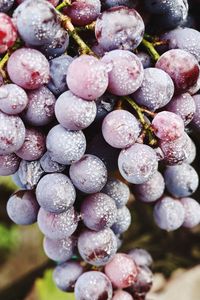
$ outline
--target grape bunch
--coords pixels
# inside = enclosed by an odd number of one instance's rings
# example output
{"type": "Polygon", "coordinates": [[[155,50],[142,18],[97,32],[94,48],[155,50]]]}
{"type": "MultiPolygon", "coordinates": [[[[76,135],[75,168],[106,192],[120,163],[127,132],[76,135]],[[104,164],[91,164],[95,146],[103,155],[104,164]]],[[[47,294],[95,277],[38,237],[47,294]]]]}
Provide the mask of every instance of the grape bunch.
{"type": "Polygon", "coordinates": [[[0,1],[0,176],[10,176],[19,188],[7,201],[7,213],[12,221],[20,225],[29,225],[37,222],[40,230],[44,235],[43,247],[47,257],[58,263],[52,275],[59,290],[74,292],[76,300],[144,300],[152,285],[151,256],[146,250],[135,248],[123,254],[123,235],[128,229],[132,221],[131,193],[137,200],[152,206],[152,215],[159,228],[170,231],[183,227],[192,228],[200,223],[200,204],[192,196],[198,188],[199,177],[193,165],[196,155],[196,146],[189,134],[200,129],[200,46],[200,32],[186,23],[190,15],[187,0],[163,1],[93,0],[53,1],[39,0],[11,1],[0,1]]]}

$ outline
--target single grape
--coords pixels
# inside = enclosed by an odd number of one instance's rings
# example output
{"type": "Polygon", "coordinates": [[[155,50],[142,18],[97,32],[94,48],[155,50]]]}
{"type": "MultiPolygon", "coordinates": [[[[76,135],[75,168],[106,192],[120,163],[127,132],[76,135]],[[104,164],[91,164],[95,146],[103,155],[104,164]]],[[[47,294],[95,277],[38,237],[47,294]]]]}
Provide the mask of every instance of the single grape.
{"type": "Polygon", "coordinates": [[[66,79],[68,68],[73,59],[71,56],[67,55],[62,55],[58,57],[51,60],[50,59],[49,65],[50,63],[50,79],[47,86],[52,91],[55,96],[59,95],[64,92],[68,89],[66,81],[66,79]]]}
{"type": "Polygon", "coordinates": [[[53,273],[53,280],[58,288],[63,291],[73,292],[75,284],[78,278],[80,277],[84,270],[80,263],[78,262],[73,261],[69,261],[58,265],[54,270],[53,273]]]}
{"type": "Polygon", "coordinates": [[[77,188],[81,191],[88,194],[93,193],[99,192],[104,186],[106,184],[107,178],[107,171],[106,167],[102,161],[97,157],[93,155],[87,154],[86,154],[78,161],[70,166],[69,174],[72,181],[76,188],[77,188]]]}
{"type": "Polygon", "coordinates": [[[97,109],[94,101],[86,101],[81,98],[76,96],[70,91],[66,91],[57,99],[55,107],[55,114],[58,121],[63,127],[69,130],[81,130],[86,128],[94,121],[96,114],[97,109]]]}
{"type": "Polygon", "coordinates": [[[52,260],[56,261],[60,263],[64,262],[68,260],[72,257],[74,248],[74,242],[72,237],[66,237],[62,239],[51,239],[47,237],[45,237],[43,242],[43,246],[45,254],[52,260]]]}
{"type": "Polygon", "coordinates": [[[113,94],[120,96],[132,94],[134,92],[141,86],[143,80],[144,74],[143,67],[140,61],[135,54],[129,51],[123,50],[114,50],[106,53],[101,60],[101,61],[109,65],[109,63],[112,67],[108,74],[109,81],[108,86],[108,91],[113,94]]]}
{"type": "Polygon", "coordinates": [[[41,167],[40,163],[38,160],[34,161],[30,161],[22,160],[20,163],[20,165],[17,174],[22,185],[27,189],[34,189],[40,179],[44,173],[44,171],[41,167]]]}
{"type": "Polygon", "coordinates": [[[126,254],[121,253],[117,253],[112,260],[105,267],[105,273],[108,277],[112,283],[114,287],[119,288],[126,288],[130,286],[136,281],[137,275],[137,267],[133,260],[126,254]]]}
{"type": "Polygon", "coordinates": [[[141,17],[136,10],[123,6],[114,7],[109,9],[105,11],[97,18],[95,26],[95,32],[96,38],[100,46],[104,47],[104,50],[108,51],[116,49],[127,50],[133,51],[139,45],[142,40],[144,32],[144,23],[141,17]]]}
{"type": "Polygon", "coordinates": [[[165,230],[170,231],[176,230],[177,229],[182,226],[183,222],[184,222],[185,214],[184,208],[180,201],[175,199],[168,196],[164,196],[159,202],[157,202],[154,208],[154,219],[158,227],[165,230]]]}
{"type": "Polygon", "coordinates": [[[196,157],[197,151],[196,146],[192,139],[190,139],[191,141],[191,150],[188,157],[185,161],[186,163],[191,164],[192,164],[196,157]]]}
{"type": "Polygon", "coordinates": [[[193,199],[188,197],[189,198],[184,198],[180,199],[181,202],[184,208],[185,212],[185,217],[184,221],[183,226],[188,228],[192,228],[198,225],[199,225],[200,221],[200,205],[197,201],[193,199]]]}
{"type": "Polygon", "coordinates": [[[7,114],[14,115],[21,113],[26,107],[28,103],[28,98],[26,92],[20,87],[15,84],[6,84],[0,87],[0,107],[1,111],[7,114]]]}
{"type": "Polygon", "coordinates": [[[43,54],[37,50],[28,48],[21,48],[12,53],[8,61],[7,68],[8,74],[13,83],[14,83],[25,89],[36,89],[40,87],[44,84],[48,83],[49,79],[49,64],[47,60],[43,54]]]}
{"type": "Polygon", "coordinates": [[[162,54],[156,64],[156,68],[162,69],[164,71],[169,74],[173,81],[175,86],[175,91],[179,93],[181,93],[187,91],[187,90],[195,85],[198,79],[199,75],[199,68],[198,63],[194,56],[188,52],[184,50],[178,49],[172,49],[162,54]]]}
{"type": "MultiPolygon", "coordinates": [[[[2,53],[6,52],[9,48],[13,46],[17,38],[17,31],[13,23],[11,18],[7,15],[3,13],[0,13],[0,29],[1,33],[0,38],[0,53],[2,53]]],[[[0,3],[0,11],[2,11],[1,8],[1,0],[0,3]]]]}
{"type": "Polygon", "coordinates": [[[9,116],[5,114],[2,112],[0,112],[0,155],[4,155],[9,154],[18,150],[23,145],[25,138],[25,127],[21,119],[17,116],[9,116]]]}
{"type": "Polygon", "coordinates": [[[36,188],[36,194],[37,200],[41,207],[45,209],[47,211],[55,213],[60,213],[65,211],[70,208],[74,204],[76,196],[75,188],[74,187],[70,180],[66,175],[62,174],[55,173],[53,174],[48,174],[43,177],[42,178],[39,182],[36,188]],[[45,193],[43,192],[46,191],[45,193]]]}
{"type": "Polygon", "coordinates": [[[85,261],[92,265],[97,266],[101,266],[105,265],[110,261],[112,260],[114,256],[117,251],[117,241],[116,237],[113,232],[110,228],[107,228],[98,232],[87,229],[86,229],[81,233],[78,239],[78,249],[81,256],[84,260],[85,261]]]}
{"type": "Polygon", "coordinates": [[[184,163],[180,165],[171,166],[167,167],[164,173],[164,175],[166,187],[169,193],[173,196],[178,198],[182,197],[186,197],[191,195],[196,191],[199,184],[199,178],[197,173],[193,167],[186,163],[184,163]]]}
{"type": "Polygon", "coordinates": [[[142,184],[135,185],[133,189],[133,192],[136,194],[137,198],[138,199],[144,202],[151,203],[149,202],[153,202],[157,200],[163,195],[165,188],[165,184],[164,179],[161,173],[157,171],[153,175],[148,181],[142,184]]]}
{"type": "Polygon", "coordinates": [[[147,294],[151,288],[153,283],[153,274],[151,270],[146,266],[139,266],[137,269],[138,273],[136,282],[131,286],[128,290],[134,298],[135,299],[145,299],[147,294]]]}
{"type": "Polygon", "coordinates": [[[158,166],[158,162],[156,154],[154,150],[150,147],[146,145],[136,143],[129,148],[128,148],[121,151],[119,156],[118,161],[119,170],[121,174],[128,182],[136,184],[141,184],[149,180],[157,170],[158,166]]]}
{"type": "Polygon", "coordinates": [[[77,96],[87,100],[94,100],[99,97],[103,95],[106,90],[108,86],[108,73],[106,67],[106,65],[95,57],[87,55],[81,55],[81,56],[73,60],[73,62],[69,65],[67,73],[67,84],[70,90],[77,96]]]}
{"type": "Polygon", "coordinates": [[[65,129],[60,125],[56,125],[56,126],[52,128],[49,132],[47,136],[46,145],[52,160],[57,162],[61,164],[68,165],[79,160],[84,154],[86,147],[86,140],[84,134],[80,131],[70,131],[65,129]]]}
{"type": "Polygon", "coordinates": [[[174,86],[173,82],[171,78],[167,73],[162,70],[154,68],[146,68],[144,71],[144,78],[142,83],[138,90],[133,94],[133,96],[136,102],[141,105],[146,107],[152,111],[154,111],[166,105],[171,99],[174,93],[174,86]]]}
{"type": "Polygon", "coordinates": [[[114,295],[112,299],[113,300],[133,300],[133,297],[127,292],[123,290],[117,290],[114,294],[114,295]]]}
{"type": "Polygon", "coordinates": [[[108,180],[102,191],[104,193],[111,197],[114,200],[117,207],[117,208],[121,208],[125,205],[126,205],[129,199],[130,195],[130,191],[128,185],[127,185],[118,179],[112,178],[108,178],[108,180]]]}
{"type": "Polygon", "coordinates": [[[25,140],[21,148],[15,152],[20,158],[30,161],[37,160],[40,158],[41,158],[45,151],[46,147],[45,143],[46,139],[45,135],[40,131],[38,129],[32,128],[28,128],[27,130],[26,128],[26,133],[25,140]]]}
{"type": "Polygon", "coordinates": [[[153,119],[152,124],[154,131],[155,134],[159,139],[167,141],[173,141],[179,138],[183,135],[184,131],[184,123],[180,116],[172,112],[167,111],[163,111],[158,113],[157,113],[155,117],[153,119]]]}
{"type": "Polygon", "coordinates": [[[14,0],[0,0],[0,12],[5,12],[9,11],[9,9],[13,6],[14,2],[14,0]]]}
{"type": "Polygon", "coordinates": [[[43,86],[38,89],[31,91],[28,92],[28,104],[25,111],[23,113],[23,120],[29,124],[33,126],[43,126],[49,124],[54,118],[54,108],[56,100],[55,96],[53,94],[47,87],[43,86]]]}
{"type": "Polygon", "coordinates": [[[115,223],[111,227],[115,234],[121,234],[128,230],[128,229],[131,224],[131,214],[129,209],[125,206],[123,207],[118,209],[117,211],[117,215],[115,223]]]}
{"type": "Polygon", "coordinates": [[[185,126],[189,124],[192,120],[194,116],[196,109],[195,101],[194,100],[192,96],[188,93],[184,93],[173,97],[172,99],[165,108],[166,110],[174,113],[181,117],[184,122],[185,126]]]}
{"type": "Polygon", "coordinates": [[[17,170],[18,170],[21,159],[16,155],[13,153],[5,155],[0,155],[0,176],[6,176],[14,174],[17,170]]]}
{"type": "Polygon", "coordinates": [[[81,205],[81,213],[83,221],[86,227],[92,230],[97,231],[103,230],[104,228],[112,226],[116,220],[117,216],[117,209],[115,203],[113,199],[107,195],[102,193],[97,193],[91,195],[84,199],[81,205]]]}
{"type": "Polygon", "coordinates": [[[200,129],[200,95],[198,94],[196,95],[194,95],[193,98],[195,102],[196,110],[196,111],[193,118],[192,123],[192,125],[198,129],[200,129]]]}
{"type": "Polygon", "coordinates": [[[63,172],[65,170],[66,166],[58,163],[52,160],[50,155],[49,152],[47,152],[41,157],[40,162],[42,168],[46,173],[50,173],[63,172]]]}
{"type": "Polygon", "coordinates": [[[72,235],[76,229],[78,224],[78,221],[77,214],[72,206],[71,208],[70,208],[66,211],[62,213],[58,214],[53,213],[45,211],[43,208],[40,208],[38,215],[38,224],[39,228],[44,235],[51,239],[63,239],[68,237],[72,235]]]}
{"type": "Polygon", "coordinates": [[[109,279],[102,272],[96,271],[89,271],[84,273],[78,278],[78,279],[75,285],[75,296],[76,300],[101,300],[99,299],[106,300],[111,300],[112,298],[112,294],[113,292],[111,283],[109,279]]]}
{"type": "Polygon", "coordinates": [[[137,53],[136,54],[137,58],[138,57],[142,64],[144,69],[149,68],[152,66],[152,61],[150,55],[145,52],[141,51],[137,53]]]}
{"type": "Polygon", "coordinates": [[[35,223],[37,220],[37,216],[39,208],[39,206],[35,197],[35,193],[32,191],[20,190],[16,192],[9,198],[9,199],[7,203],[7,212],[11,220],[15,223],[19,225],[29,225],[35,223]]]}
{"type": "Polygon", "coordinates": [[[118,148],[125,148],[130,146],[134,144],[136,141],[139,135],[141,128],[140,129],[140,124],[133,114],[125,110],[116,110],[111,112],[104,118],[104,120],[102,126],[102,132],[103,136],[107,143],[113,147],[118,148]]]}
{"type": "Polygon", "coordinates": [[[153,260],[149,252],[148,252],[144,249],[140,248],[136,248],[134,249],[130,251],[129,251],[128,255],[134,260],[137,266],[146,267],[144,266],[150,267],[152,265],[153,261],[153,260]]]}

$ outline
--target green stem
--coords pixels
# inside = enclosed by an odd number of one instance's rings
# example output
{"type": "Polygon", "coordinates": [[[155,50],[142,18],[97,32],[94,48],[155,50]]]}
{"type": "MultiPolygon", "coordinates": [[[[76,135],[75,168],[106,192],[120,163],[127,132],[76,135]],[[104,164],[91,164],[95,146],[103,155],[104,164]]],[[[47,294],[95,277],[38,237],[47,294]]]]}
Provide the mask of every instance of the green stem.
{"type": "Polygon", "coordinates": [[[59,11],[63,9],[63,8],[71,5],[71,1],[67,0],[65,0],[59,4],[56,8],[57,11],[59,11]]]}
{"type": "Polygon", "coordinates": [[[152,43],[143,38],[142,42],[143,46],[147,49],[152,58],[156,61],[160,58],[160,56],[158,52],[156,50],[152,43]]]}
{"type": "Polygon", "coordinates": [[[6,79],[6,74],[4,70],[3,69],[9,58],[9,54],[7,52],[2,59],[0,61],[0,72],[4,79],[6,79]]]}

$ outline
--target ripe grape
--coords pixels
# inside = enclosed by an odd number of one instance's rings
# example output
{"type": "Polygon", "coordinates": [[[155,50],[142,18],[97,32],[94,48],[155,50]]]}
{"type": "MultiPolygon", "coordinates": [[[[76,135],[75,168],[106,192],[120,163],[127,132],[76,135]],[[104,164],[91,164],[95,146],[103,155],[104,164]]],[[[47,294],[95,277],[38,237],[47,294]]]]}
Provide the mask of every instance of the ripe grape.
{"type": "Polygon", "coordinates": [[[103,162],[97,157],[93,155],[87,154],[86,154],[78,161],[72,164],[69,171],[70,177],[72,181],[76,188],[77,188],[81,191],[88,194],[93,193],[99,192],[104,186],[106,184],[107,178],[107,170],[103,162]]]}
{"type": "Polygon", "coordinates": [[[40,162],[42,168],[46,173],[50,173],[63,172],[65,170],[66,166],[58,163],[52,160],[50,155],[49,152],[47,152],[41,157],[40,162]]]}
{"type": "Polygon", "coordinates": [[[115,203],[113,199],[107,195],[102,193],[97,193],[91,195],[84,199],[81,205],[81,213],[83,221],[86,227],[92,230],[97,231],[103,230],[104,228],[112,226],[116,220],[117,214],[117,209],[115,203]]]}
{"type": "Polygon", "coordinates": [[[104,119],[102,126],[102,132],[103,136],[107,143],[113,147],[118,148],[125,148],[130,146],[134,144],[136,141],[139,135],[141,128],[140,130],[140,125],[137,119],[129,112],[125,110],[117,110],[110,112],[104,119]]]}
{"type": "Polygon", "coordinates": [[[167,167],[164,173],[164,175],[166,187],[169,193],[173,196],[178,198],[182,197],[186,197],[192,195],[196,190],[199,184],[199,178],[197,173],[193,167],[186,163],[184,163],[180,165],[171,166],[167,167]]]}
{"type": "Polygon", "coordinates": [[[108,75],[106,65],[95,57],[87,55],[81,55],[81,56],[73,60],[73,62],[69,65],[67,73],[67,84],[70,90],[77,96],[87,100],[94,100],[99,97],[103,95],[106,90],[108,86],[108,75]]]}
{"type": "Polygon", "coordinates": [[[137,267],[133,260],[127,255],[122,253],[117,253],[112,260],[105,267],[105,273],[112,283],[114,287],[119,288],[126,288],[130,286],[136,281],[137,275],[137,267]]]}
{"type": "Polygon", "coordinates": [[[28,92],[28,104],[25,111],[23,113],[23,120],[29,124],[33,126],[43,126],[49,124],[54,118],[54,108],[56,100],[55,96],[53,94],[47,87],[43,86],[38,89],[31,91],[28,92]]]}
{"type": "Polygon", "coordinates": [[[43,208],[40,208],[38,215],[38,224],[39,228],[43,234],[47,236],[48,238],[57,240],[58,239],[63,239],[68,237],[72,235],[76,229],[78,224],[78,221],[77,214],[72,206],[71,208],[64,212],[63,213],[57,214],[50,212],[45,211],[43,208]]]}
{"type": "Polygon", "coordinates": [[[13,5],[14,4],[14,0],[0,0],[0,12],[7,12],[13,5]]]}
{"type": "Polygon", "coordinates": [[[53,279],[56,285],[60,290],[65,291],[72,292],[74,289],[75,284],[77,280],[83,272],[84,269],[83,268],[79,262],[72,261],[68,261],[58,265],[54,270],[53,273],[53,279]]]}
{"type": "Polygon", "coordinates": [[[150,55],[145,52],[141,51],[137,53],[136,54],[137,58],[138,57],[142,64],[144,69],[149,68],[152,66],[152,61],[150,55]]]}
{"type": "Polygon", "coordinates": [[[69,130],[81,130],[86,128],[94,121],[96,114],[97,109],[94,101],[86,101],[81,98],[76,96],[70,91],[66,91],[57,99],[55,107],[55,114],[58,121],[62,126],[69,130]]]}
{"type": "Polygon", "coordinates": [[[14,174],[18,169],[19,167],[20,161],[21,161],[19,157],[13,153],[5,155],[0,155],[0,176],[6,176],[14,174]]]}
{"type": "Polygon", "coordinates": [[[131,224],[131,214],[129,209],[125,206],[122,207],[117,210],[117,215],[116,220],[112,226],[112,230],[113,230],[115,234],[120,234],[124,233],[128,229],[131,224]]]}
{"type": "Polygon", "coordinates": [[[128,182],[136,184],[141,184],[149,180],[157,170],[158,166],[158,162],[156,154],[154,150],[150,147],[146,145],[136,143],[130,147],[121,151],[119,156],[118,161],[119,170],[121,174],[128,182]]]}
{"type": "Polygon", "coordinates": [[[152,123],[155,135],[162,140],[169,141],[173,141],[179,138],[183,135],[184,131],[184,123],[180,116],[176,115],[175,113],[166,111],[162,111],[157,114],[156,115],[153,120],[152,123]]]}
{"type": "MultiPolygon", "coordinates": [[[[2,53],[6,52],[9,48],[13,46],[17,38],[17,31],[13,23],[11,18],[7,15],[3,13],[0,13],[0,29],[1,33],[0,38],[0,53],[2,53]]],[[[1,0],[0,3],[0,11],[2,11],[1,8],[1,0]]]]}
{"type": "Polygon", "coordinates": [[[117,207],[117,208],[121,208],[125,205],[126,205],[129,199],[130,195],[130,191],[128,186],[124,183],[118,179],[112,178],[108,178],[108,180],[102,191],[104,193],[111,197],[114,200],[117,207]]]}
{"type": "Polygon", "coordinates": [[[159,228],[169,231],[172,231],[178,229],[183,224],[185,216],[185,213],[184,208],[180,201],[175,199],[168,196],[164,196],[159,202],[157,202],[154,208],[154,219],[159,228]]]}
{"type": "Polygon", "coordinates": [[[166,105],[171,99],[174,93],[174,86],[173,82],[171,78],[167,73],[162,70],[154,68],[146,68],[144,71],[144,78],[142,83],[138,90],[133,94],[133,96],[137,103],[148,108],[152,111],[154,111],[166,105]]]}
{"type": "Polygon", "coordinates": [[[62,239],[53,239],[46,237],[45,237],[43,242],[43,246],[45,253],[50,259],[61,263],[66,261],[70,259],[72,257],[74,248],[74,242],[72,237],[66,237],[62,239]]]}
{"type": "Polygon", "coordinates": [[[185,162],[189,164],[192,164],[196,157],[196,155],[197,151],[196,146],[192,139],[190,139],[191,141],[191,150],[188,157],[185,162]]]}
{"type": "Polygon", "coordinates": [[[146,267],[144,266],[150,267],[152,265],[153,261],[153,260],[150,254],[144,249],[140,248],[136,248],[132,250],[128,253],[128,254],[135,262],[137,266],[146,267]]]}
{"type": "Polygon", "coordinates": [[[111,64],[112,68],[108,73],[109,82],[108,85],[108,91],[113,94],[120,96],[132,94],[134,92],[141,86],[144,74],[143,67],[140,61],[135,54],[129,51],[123,50],[114,50],[106,53],[101,60],[101,61],[108,65],[111,64]]]}
{"type": "Polygon", "coordinates": [[[100,46],[102,46],[105,51],[108,51],[116,49],[127,50],[133,51],[139,45],[142,40],[144,32],[144,23],[141,17],[136,10],[123,6],[114,7],[109,9],[105,11],[97,18],[95,28],[95,32],[96,38],[100,46]]]}
{"type": "Polygon", "coordinates": [[[192,123],[197,129],[200,129],[200,95],[198,94],[196,95],[194,95],[193,98],[195,102],[196,110],[196,111],[193,118],[192,123]]]}
{"type": "Polygon", "coordinates": [[[137,269],[138,273],[136,282],[130,287],[129,292],[133,295],[134,299],[145,299],[146,294],[148,293],[152,286],[153,280],[153,274],[151,270],[146,266],[139,266],[137,269]]]}
{"type": "Polygon", "coordinates": [[[14,115],[21,113],[26,107],[28,103],[28,98],[26,92],[20,87],[15,84],[6,84],[0,87],[0,107],[1,111],[7,114],[14,115]]]}
{"type": "Polygon", "coordinates": [[[174,83],[176,92],[181,93],[187,91],[187,90],[195,85],[198,79],[199,75],[199,68],[198,63],[194,56],[188,52],[184,50],[178,49],[172,49],[162,54],[156,64],[156,68],[158,68],[164,70],[172,79],[174,83]]]}
{"type": "Polygon", "coordinates": [[[11,153],[16,151],[23,145],[25,138],[25,127],[21,119],[17,116],[9,116],[5,114],[2,112],[0,112],[0,155],[10,154],[11,153]]]}
{"type": "Polygon", "coordinates": [[[105,265],[110,261],[114,258],[113,257],[117,251],[117,241],[116,237],[113,232],[110,228],[107,228],[98,232],[87,229],[86,229],[81,233],[78,239],[78,249],[81,256],[85,261],[92,265],[97,266],[101,266],[105,265]]]}
{"type": "Polygon", "coordinates": [[[83,273],[78,279],[75,285],[75,296],[76,300],[98,300],[102,299],[111,300],[112,298],[112,294],[113,292],[111,283],[109,279],[102,272],[96,271],[90,271],[83,273]]]}
{"type": "Polygon", "coordinates": [[[114,294],[113,298],[111,299],[114,300],[133,300],[132,296],[127,292],[123,290],[117,290],[114,294]]]}
{"type": "Polygon", "coordinates": [[[11,220],[15,223],[19,225],[29,225],[35,223],[37,219],[38,209],[39,211],[39,206],[35,197],[35,193],[33,191],[19,190],[10,197],[7,203],[7,212],[11,220]]]}
{"type": "Polygon", "coordinates": [[[200,204],[195,200],[191,198],[183,198],[180,200],[184,208],[185,212],[185,217],[184,221],[183,226],[188,228],[192,228],[196,226],[200,223],[200,204]]]}
{"type": "Polygon", "coordinates": [[[52,160],[57,162],[61,164],[68,165],[79,160],[84,154],[86,147],[86,140],[84,135],[82,131],[70,131],[65,129],[60,125],[56,125],[56,126],[52,128],[49,132],[47,136],[46,145],[52,160]]]}
{"type": "Polygon", "coordinates": [[[8,61],[7,68],[8,74],[13,83],[14,83],[25,89],[36,89],[40,87],[44,84],[48,83],[49,77],[49,64],[47,60],[43,54],[37,50],[28,48],[21,48],[12,53],[8,61]]]}

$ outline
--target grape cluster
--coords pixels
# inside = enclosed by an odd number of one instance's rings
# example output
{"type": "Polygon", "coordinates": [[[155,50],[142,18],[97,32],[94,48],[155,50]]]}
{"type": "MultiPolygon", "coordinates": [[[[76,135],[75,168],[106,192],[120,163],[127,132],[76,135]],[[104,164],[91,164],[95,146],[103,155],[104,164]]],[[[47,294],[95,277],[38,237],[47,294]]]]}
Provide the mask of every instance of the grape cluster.
{"type": "Polygon", "coordinates": [[[47,1],[43,0],[9,1],[0,1],[0,176],[10,176],[19,188],[7,201],[7,212],[12,221],[20,225],[28,225],[37,222],[40,230],[44,235],[43,247],[47,256],[58,263],[53,274],[55,284],[63,291],[74,292],[77,300],[143,300],[152,286],[151,255],[143,249],[133,249],[127,253],[117,252],[122,245],[123,235],[131,225],[131,212],[130,189],[137,200],[153,205],[153,216],[156,224],[162,229],[170,231],[183,227],[192,228],[200,223],[200,205],[192,196],[199,186],[199,177],[192,164],[196,156],[196,146],[188,133],[200,129],[200,65],[199,30],[176,27],[185,23],[188,16],[188,1],[150,1],[102,0],[47,1]],[[157,32],[158,37],[144,35],[145,28],[154,27],[152,19],[161,25],[157,32]]]}

